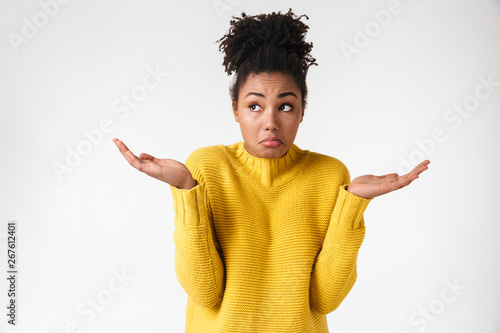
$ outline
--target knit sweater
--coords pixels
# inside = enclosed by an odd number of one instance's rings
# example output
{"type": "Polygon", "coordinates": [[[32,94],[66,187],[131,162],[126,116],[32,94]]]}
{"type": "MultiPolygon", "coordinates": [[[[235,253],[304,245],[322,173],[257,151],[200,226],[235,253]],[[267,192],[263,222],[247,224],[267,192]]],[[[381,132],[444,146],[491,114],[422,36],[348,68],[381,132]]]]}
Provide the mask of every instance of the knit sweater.
{"type": "Polygon", "coordinates": [[[175,215],[174,221],[175,265],[177,279],[188,295],[185,325],[185,333],[285,332],[290,333],[329,333],[326,315],[338,307],[350,291],[357,277],[356,265],[359,250],[365,235],[363,213],[371,200],[354,195],[345,189],[350,182],[349,171],[341,161],[333,157],[301,149],[294,144],[283,157],[272,159],[255,157],[246,150],[242,141],[231,145],[216,145],[199,148],[190,154],[185,163],[197,184],[192,189],[180,189],[171,185],[175,215]]]}

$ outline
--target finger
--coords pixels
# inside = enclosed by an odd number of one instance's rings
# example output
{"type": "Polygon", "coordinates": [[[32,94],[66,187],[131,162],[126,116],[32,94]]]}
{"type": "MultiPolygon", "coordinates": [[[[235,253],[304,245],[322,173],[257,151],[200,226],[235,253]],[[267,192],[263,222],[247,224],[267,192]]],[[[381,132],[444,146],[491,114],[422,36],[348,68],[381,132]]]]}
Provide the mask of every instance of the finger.
{"type": "Polygon", "coordinates": [[[404,174],[406,175],[395,177],[387,177],[384,182],[384,183],[388,183],[386,184],[393,189],[398,189],[402,187],[406,186],[410,183],[415,179],[415,175],[409,174],[404,174]]]}
{"type": "Polygon", "coordinates": [[[116,139],[115,143],[116,143],[119,148],[120,151],[125,158],[129,163],[131,165],[135,168],[139,170],[141,170],[143,165],[143,161],[133,154],[124,143],[120,140],[116,139]]]}
{"type": "Polygon", "coordinates": [[[129,164],[133,165],[133,161],[132,156],[134,156],[132,152],[120,141],[118,140],[116,143],[121,153],[124,157],[129,163],[129,164]]]}
{"type": "Polygon", "coordinates": [[[425,160],[423,161],[417,165],[414,169],[416,169],[420,168],[424,166],[427,166],[430,162],[429,160],[425,160]]]}
{"type": "Polygon", "coordinates": [[[126,155],[127,159],[132,166],[140,171],[142,171],[145,164],[141,159],[136,156],[129,150],[128,150],[125,155],[126,155]]]}
{"type": "Polygon", "coordinates": [[[408,174],[400,177],[399,178],[398,182],[401,187],[399,188],[407,186],[416,179],[418,178],[418,175],[416,174],[408,174]]]}
{"type": "Polygon", "coordinates": [[[428,168],[429,160],[425,160],[418,165],[413,170],[406,174],[401,176],[395,177],[396,173],[386,175],[386,179],[388,182],[387,186],[389,187],[391,191],[399,189],[407,186],[416,179],[419,178],[419,174],[428,168]]]}
{"type": "Polygon", "coordinates": [[[121,153],[125,156],[126,151],[128,151],[129,150],[127,146],[120,140],[115,138],[114,140],[113,140],[119,149],[121,153]]]}
{"type": "Polygon", "coordinates": [[[428,169],[428,168],[427,164],[422,164],[418,166],[413,170],[412,169],[412,173],[418,176],[419,174],[428,169]]]}
{"type": "Polygon", "coordinates": [[[425,160],[418,165],[406,175],[411,175],[415,174],[417,175],[424,171],[424,170],[428,169],[428,166],[427,166],[430,162],[429,160],[425,160]]]}
{"type": "Polygon", "coordinates": [[[154,161],[155,159],[152,155],[145,153],[141,153],[139,157],[144,160],[154,161]]]}
{"type": "Polygon", "coordinates": [[[392,174],[387,174],[382,177],[386,178],[395,178],[400,176],[396,173],[390,173],[392,174]]]}
{"type": "Polygon", "coordinates": [[[129,149],[121,140],[117,139],[113,140],[118,147],[120,151],[122,154],[132,166],[136,167],[138,166],[137,162],[141,163],[141,162],[129,149]]]}

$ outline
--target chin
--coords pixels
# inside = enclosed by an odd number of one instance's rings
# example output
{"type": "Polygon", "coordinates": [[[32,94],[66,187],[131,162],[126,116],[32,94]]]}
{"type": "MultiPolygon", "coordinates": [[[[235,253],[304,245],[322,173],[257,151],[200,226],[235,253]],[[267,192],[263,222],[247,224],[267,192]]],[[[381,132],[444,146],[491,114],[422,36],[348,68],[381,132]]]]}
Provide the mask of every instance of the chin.
{"type": "Polygon", "coordinates": [[[286,147],[285,147],[282,145],[278,146],[280,147],[264,147],[262,155],[263,154],[265,158],[279,158],[285,155],[287,151],[286,147]]]}

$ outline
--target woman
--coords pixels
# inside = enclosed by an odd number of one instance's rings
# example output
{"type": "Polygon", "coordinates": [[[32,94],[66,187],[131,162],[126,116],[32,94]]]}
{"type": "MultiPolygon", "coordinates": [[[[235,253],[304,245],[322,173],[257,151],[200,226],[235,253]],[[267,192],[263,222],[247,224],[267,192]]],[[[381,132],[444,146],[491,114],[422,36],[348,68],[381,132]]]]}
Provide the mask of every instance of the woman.
{"type": "Polygon", "coordinates": [[[235,120],[239,123],[244,141],[227,146],[217,145],[196,149],[187,159],[185,165],[172,159],[158,159],[143,152],[138,159],[119,139],[113,139],[124,156],[133,167],[170,185],[175,208],[175,264],[178,280],[188,295],[186,332],[328,332],[326,315],[336,309],[350,291],[356,279],[356,261],[365,231],[363,212],[373,198],[408,185],[427,167],[428,159],[406,175],[389,174],[384,176],[365,175],[351,181],[348,169],[341,161],[333,157],[301,149],[293,143],[304,114],[307,93],[306,78],[308,67],[316,63],[310,53],[313,44],[303,41],[308,28],[295,14],[290,10],[287,14],[276,13],[232,19],[230,32],[218,41],[225,55],[223,64],[228,74],[237,73],[230,90],[235,120]]]}

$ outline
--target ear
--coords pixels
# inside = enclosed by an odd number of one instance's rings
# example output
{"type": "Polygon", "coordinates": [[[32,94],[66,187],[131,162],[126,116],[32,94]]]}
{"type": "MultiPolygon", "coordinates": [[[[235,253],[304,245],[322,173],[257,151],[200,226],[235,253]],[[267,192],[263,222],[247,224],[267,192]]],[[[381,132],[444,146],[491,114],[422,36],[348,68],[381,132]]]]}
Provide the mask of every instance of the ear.
{"type": "Polygon", "coordinates": [[[302,113],[300,123],[302,122],[304,115],[304,108],[302,108],[302,113]]]}
{"type": "Polygon", "coordinates": [[[237,104],[235,100],[232,100],[232,104],[233,114],[236,122],[240,122],[239,121],[237,110],[237,104]]]}

